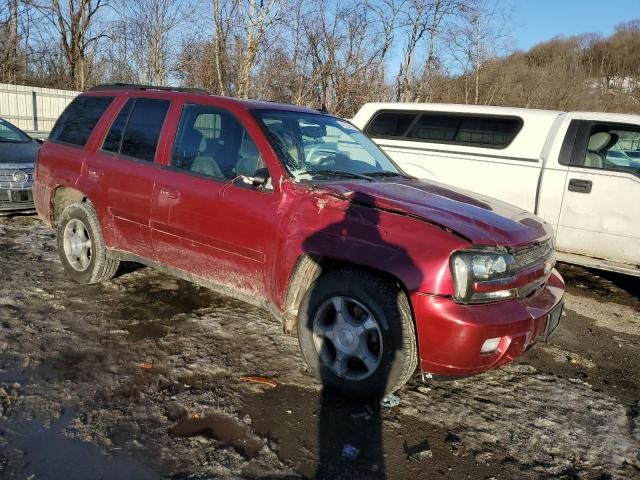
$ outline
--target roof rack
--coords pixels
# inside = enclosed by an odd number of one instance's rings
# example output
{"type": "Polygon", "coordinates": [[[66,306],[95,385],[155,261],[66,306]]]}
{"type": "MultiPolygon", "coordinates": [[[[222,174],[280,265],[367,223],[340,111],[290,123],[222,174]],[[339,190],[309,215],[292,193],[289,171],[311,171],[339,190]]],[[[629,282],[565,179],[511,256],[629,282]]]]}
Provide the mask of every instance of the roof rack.
{"type": "Polygon", "coordinates": [[[88,91],[115,90],[152,90],[173,91],[177,92],[200,93],[208,94],[211,93],[204,89],[198,88],[172,87],[134,84],[120,83],[109,83],[95,86],[87,90],[88,91]]]}

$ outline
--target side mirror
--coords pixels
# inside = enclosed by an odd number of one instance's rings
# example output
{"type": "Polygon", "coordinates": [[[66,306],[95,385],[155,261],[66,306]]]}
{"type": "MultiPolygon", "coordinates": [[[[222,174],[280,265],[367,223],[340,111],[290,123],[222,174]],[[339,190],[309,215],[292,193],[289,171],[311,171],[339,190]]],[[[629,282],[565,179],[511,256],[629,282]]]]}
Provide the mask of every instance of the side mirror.
{"type": "Polygon", "coordinates": [[[263,185],[268,181],[269,177],[269,173],[268,169],[263,167],[256,170],[254,174],[250,179],[251,182],[254,187],[259,187],[263,185]]]}
{"type": "Polygon", "coordinates": [[[257,188],[264,186],[268,181],[270,176],[267,168],[260,168],[255,171],[254,175],[250,177],[248,176],[241,175],[237,177],[241,184],[248,185],[257,188]]]}

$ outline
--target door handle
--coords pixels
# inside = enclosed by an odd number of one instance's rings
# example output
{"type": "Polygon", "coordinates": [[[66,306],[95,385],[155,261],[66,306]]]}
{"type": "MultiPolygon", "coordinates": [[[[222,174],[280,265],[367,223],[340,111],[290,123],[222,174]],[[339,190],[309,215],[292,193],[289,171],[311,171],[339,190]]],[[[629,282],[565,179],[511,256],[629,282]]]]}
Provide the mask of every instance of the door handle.
{"type": "Polygon", "coordinates": [[[161,197],[167,199],[175,200],[179,199],[179,192],[169,189],[165,187],[161,187],[159,191],[160,198],[161,197]]]}
{"type": "Polygon", "coordinates": [[[98,180],[102,178],[103,174],[102,170],[96,168],[88,167],[87,172],[89,177],[95,180],[98,180]]]}
{"type": "Polygon", "coordinates": [[[568,190],[579,193],[590,193],[592,188],[592,181],[588,180],[574,179],[570,179],[569,182],[568,190]]]}

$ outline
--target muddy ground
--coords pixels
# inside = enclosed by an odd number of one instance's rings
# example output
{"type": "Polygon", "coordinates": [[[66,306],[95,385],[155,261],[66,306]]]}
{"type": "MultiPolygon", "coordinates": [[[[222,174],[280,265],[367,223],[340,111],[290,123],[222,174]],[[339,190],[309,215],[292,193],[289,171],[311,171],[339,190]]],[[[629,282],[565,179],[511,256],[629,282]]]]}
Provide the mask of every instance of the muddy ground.
{"type": "Polygon", "coordinates": [[[0,477],[25,479],[288,478],[375,478],[526,479],[543,478],[596,479],[640,478],[640,281],[568,266],[559,266],[568,283],[565,316],[550,345],[538,345],[515,364],[478,376],[453,382],[421,382],[417,375],[399,394],[400,404],[392,409],[323,396],[319,385],[305,372],[295,339],[286,337],[267,313],[148,269],[126,264],[115,280],[99,286],[79,286],[66,279],[56,254],[54,235],[35,216],[0,218],[0,477]],[[243,375],[260,375],[276,380],[277,387],[240,381],[243,375]]]}

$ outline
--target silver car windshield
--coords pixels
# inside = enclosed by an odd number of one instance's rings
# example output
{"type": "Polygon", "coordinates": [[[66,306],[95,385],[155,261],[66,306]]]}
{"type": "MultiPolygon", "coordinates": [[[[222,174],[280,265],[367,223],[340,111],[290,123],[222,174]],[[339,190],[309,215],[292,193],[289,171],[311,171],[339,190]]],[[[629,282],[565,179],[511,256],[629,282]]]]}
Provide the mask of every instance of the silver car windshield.
{"type": "Polygon", "coordinates": [[[382,176],[404,176],[405,174],[365,135],[346,121],[328,115],[285,111],[256,111],[255,115],[265,130],[273,146],[280,156],[283,163],[292,176],[299,180],[309,179],[320,180],[328,178],[357,178],[367,180],[382,176]]]}

